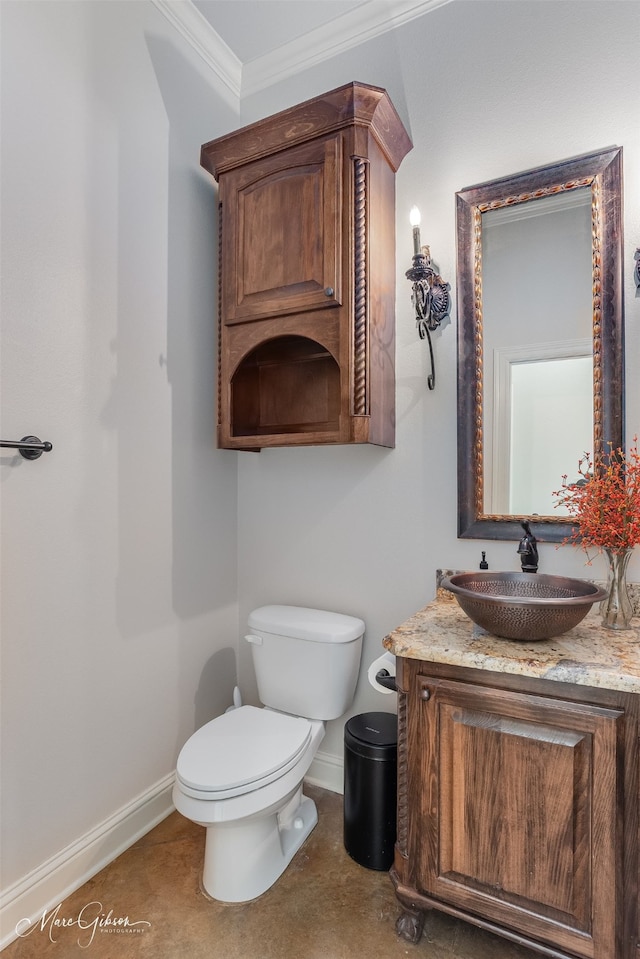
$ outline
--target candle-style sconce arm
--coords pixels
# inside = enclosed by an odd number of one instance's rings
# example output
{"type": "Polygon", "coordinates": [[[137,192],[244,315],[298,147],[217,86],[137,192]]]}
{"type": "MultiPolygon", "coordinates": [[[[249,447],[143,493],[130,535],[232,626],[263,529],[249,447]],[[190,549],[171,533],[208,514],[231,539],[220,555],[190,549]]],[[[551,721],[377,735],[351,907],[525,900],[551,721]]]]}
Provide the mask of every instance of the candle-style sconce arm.
{"type": "Polygon", "coordinates": [[[413,267],[404,274],[412,283],[412,301],[414,309],[418,334],[421,339],[427,339],[430,354],[431,372],[427,379],[429,390],[435,389],[435,369],[433,349],[430,333],[438,329],[443,320],[449,316],[451,306],[450,285],[446,283],[433,267],[429,247],[423,246],[413,255],[413,267]]]}

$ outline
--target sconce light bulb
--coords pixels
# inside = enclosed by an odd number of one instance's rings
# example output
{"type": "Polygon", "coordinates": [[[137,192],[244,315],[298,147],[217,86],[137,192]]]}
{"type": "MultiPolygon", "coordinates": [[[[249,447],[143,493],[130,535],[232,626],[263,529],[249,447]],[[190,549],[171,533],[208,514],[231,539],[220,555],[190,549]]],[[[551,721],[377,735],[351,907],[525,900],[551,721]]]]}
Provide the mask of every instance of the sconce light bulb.
{"type": "Polygon", "coordinates": [[[410,212],[410,221],[413,231],[413,238],[414,256],[420,254],[421,247],[420,232],[420,226],[421,218],[419,209],[415,205],[410,212]]]}

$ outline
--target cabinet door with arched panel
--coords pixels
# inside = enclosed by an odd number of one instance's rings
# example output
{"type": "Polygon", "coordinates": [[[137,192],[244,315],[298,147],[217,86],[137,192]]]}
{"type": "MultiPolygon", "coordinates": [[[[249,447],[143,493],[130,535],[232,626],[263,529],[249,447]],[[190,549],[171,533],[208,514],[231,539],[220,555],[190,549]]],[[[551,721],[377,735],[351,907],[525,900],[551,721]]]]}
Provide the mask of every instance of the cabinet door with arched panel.
{"type": "Polygon", "coordinates": [[[432,909],[441,910],[540,952],[563,959],[640,959],[639,862],[638,858],[640,770],[638,764],[640,697],[636,694],[399,657],[396,677],[398,688],[398,833],[391,877],[403,911],[397,922],[397,933],[412,942],[420,939],[426,914],[432,909]]]}

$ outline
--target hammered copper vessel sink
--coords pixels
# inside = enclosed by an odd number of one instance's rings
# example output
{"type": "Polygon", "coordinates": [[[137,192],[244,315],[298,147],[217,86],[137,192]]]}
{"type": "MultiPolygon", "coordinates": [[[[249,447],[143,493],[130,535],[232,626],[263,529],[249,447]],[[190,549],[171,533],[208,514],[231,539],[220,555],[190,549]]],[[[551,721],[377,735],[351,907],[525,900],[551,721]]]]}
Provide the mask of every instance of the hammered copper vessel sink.
{"type": "Polygon", "coordinates": [[[548,639],[561,635],[576,626],[587,614],[593,604],[602,601],[607,595],[606,591],[587,581],[545,574],[498,572],[473,572],[456,574],[442,580],[441,586],[454,593],[461,608],[473,622],[495,636],[508,639],[527,641],[548,639]]]}

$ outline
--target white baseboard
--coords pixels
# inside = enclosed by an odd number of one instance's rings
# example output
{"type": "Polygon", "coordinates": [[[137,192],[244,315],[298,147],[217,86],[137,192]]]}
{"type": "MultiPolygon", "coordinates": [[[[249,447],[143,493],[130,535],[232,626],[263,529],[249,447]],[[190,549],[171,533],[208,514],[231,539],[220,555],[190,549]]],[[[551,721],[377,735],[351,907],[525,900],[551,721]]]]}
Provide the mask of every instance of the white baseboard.
{"type": "MultiPolygon", "coordinates": [[[[26,919],[34,923],[81,886],[165,818],[174,810],[171,794],[175,776],[172,772],[96,827],[39,866],[0,894],[0,951],[16,938],[16,927],[26,919]]],[[[309,783],[337,793],[343,794],[343,759],[320,751],[316,756],[305,779],[309,783]]]]}
{"type": "Polygon", "coordinates": [[[165,818],[174,810],[171,795],[175,773],[171,773],[138,796],[96,827],[39,866],[0,894],[0,951],[17,937],[16,926],[24,920],[35,922],[42,918],[43,913],[53,908],[97,873],[165,818]]]}
{"type": "Polygon", "coordinates": [[[304,781],[340,794],[344,793],[344,765],[342,757],[336,757],[331,754],[319,751],[311,765],[304,781]]]}

